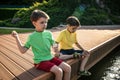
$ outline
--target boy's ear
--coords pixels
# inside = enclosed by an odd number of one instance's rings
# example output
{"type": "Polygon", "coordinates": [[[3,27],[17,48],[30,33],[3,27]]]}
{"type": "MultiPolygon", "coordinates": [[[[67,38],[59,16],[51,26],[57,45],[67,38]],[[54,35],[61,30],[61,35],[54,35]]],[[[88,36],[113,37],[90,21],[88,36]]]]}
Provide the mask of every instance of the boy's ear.
{"type": "Polygon", "coordinates": [[[36,25],[34,20],[33,22],[32,20],[32,24],[35,25],[36,25]]]}

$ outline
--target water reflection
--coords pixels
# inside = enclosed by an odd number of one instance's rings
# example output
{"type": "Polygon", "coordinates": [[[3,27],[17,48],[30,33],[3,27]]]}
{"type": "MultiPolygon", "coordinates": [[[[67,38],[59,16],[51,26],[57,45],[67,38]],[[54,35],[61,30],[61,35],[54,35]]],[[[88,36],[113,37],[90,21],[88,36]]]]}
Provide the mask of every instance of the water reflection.
{"type": "Polygon", "coordinates": [[[90,77],[84,77],[84,76],[77,80],[120,80],[120,46],[119,46],[114,50],[106,57],[94,66],[89,70],[92,74],[90,77]]]}
{"type": "MultiPolygon", "coordinates": [[[[105,76],[101,77],[105,80],[116,80],[120,79],[120,56],[115,56],[115,60],[114,58],[112,66],[108,67],[107,71],[105,71],[105,76]]],[[[120,52],[117,53],[120,54],[120,52]]]]}

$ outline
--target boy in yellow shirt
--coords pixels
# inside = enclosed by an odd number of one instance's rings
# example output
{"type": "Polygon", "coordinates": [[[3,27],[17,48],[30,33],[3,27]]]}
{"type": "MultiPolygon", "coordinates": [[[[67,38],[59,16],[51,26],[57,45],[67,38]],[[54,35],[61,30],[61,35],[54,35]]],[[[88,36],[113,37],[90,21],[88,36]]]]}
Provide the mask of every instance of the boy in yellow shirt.
{"type": "Polygon", "coordinates": [[[67,25],[66,26],[67,28],[61,31],[59,35],[56,40],[56,43],[59,44],[60,53],[66,56],[68,57],[66,58],[77,57],[84,56],[84,58],[83,58],[81,63],[80,70],[78,73],[79,75],[83,75],[87,76],[91,75],[91,73],[84,69],[85,65],[87,62],[90,55],[90,53],[81,46],[78,42],[76,36],[76,31],[79,26],[80,26],[80,22],[79,21],[76,17],[72,16],[71,16],[67,18],[66,23],[67,25]],[[76,50],[73,48],[73,44],[74,44],[81,50],[76,50]],[[80,54],[75,54],[78,53],[80,54]]]}

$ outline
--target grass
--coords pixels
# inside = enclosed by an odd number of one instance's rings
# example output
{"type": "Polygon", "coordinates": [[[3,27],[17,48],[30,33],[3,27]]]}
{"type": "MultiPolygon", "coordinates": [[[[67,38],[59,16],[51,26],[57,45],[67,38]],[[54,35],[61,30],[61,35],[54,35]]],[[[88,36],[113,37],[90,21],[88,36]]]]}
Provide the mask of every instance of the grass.
{"type": "Polygon", "coordinates": [[[33,29],[6,29],[8,28],[2,29],[0,27],[0,35],[7,34],[12,34],[10,33],[14,30],[18,32],[19,33],[20,33],[33,32],[35,30],[33,29]]]}

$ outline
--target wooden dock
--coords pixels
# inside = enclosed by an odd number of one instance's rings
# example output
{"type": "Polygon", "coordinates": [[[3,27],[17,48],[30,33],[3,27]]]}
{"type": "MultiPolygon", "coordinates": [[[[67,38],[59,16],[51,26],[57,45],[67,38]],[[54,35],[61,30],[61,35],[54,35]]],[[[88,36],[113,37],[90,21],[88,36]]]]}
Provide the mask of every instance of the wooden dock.
{"type": "MultiPolygon", "coordinates": [[[[50,72],[46,72],[38,70],[37,71],[34,67],[32,57],[33,59],[33,54],[31,50],[31,49],[24,54],[21,54],[18,49],[14,38],[9,35],[0,35],[0,80],[54,80],[54,75],[50,72]]],[[[116,47],[119,45],[120,45],[120,29],[114,30],[86,30],[82,29],[84,30],[79,30],[77,31],[78,35],[77,35],[79,43],[86,49],[90,51],[91,53],[90,59],[86,65],[86,69],[89,69],[105,56],[116,47]]],[[[77,71],[79,67],[78,67],[80,63],[79,62],[77,59],[73,59],[66,61],[66,62],[72,66],[72,71],[71,80],[77,80],[77,71]]],[[[25,33],[23,34],[19,34],[21,40],[23,44],[24,44],[27,38],[30,33],[25,33]]],[[[55,39],[60,31],[52,31],[54,36],[55,39]]]]}

